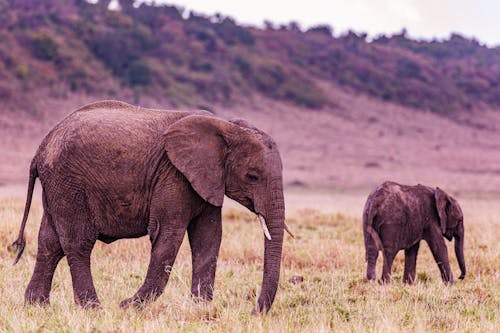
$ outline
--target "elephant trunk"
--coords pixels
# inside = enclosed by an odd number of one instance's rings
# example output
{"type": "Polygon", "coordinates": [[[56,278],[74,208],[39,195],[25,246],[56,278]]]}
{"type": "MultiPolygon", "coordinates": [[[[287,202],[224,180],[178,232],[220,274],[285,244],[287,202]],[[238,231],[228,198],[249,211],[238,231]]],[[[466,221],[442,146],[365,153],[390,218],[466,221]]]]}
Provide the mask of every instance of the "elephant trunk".
{"type": "Polygon", "coordinates": [[[466,272],[466,268],[464,256],[464,229],[463,224],[461,224],[458,229],[458,231],[455,235],[455,252],[459,266],[461,271],[461,275],[459,277],[460,280],[464,279],[466,272]]]}
{"type": "Polygon", "coordinates": [[[279,280],[283,240],[285,220],[285,210],[281,178],[279,184],[272,187],[271,194],[271,199],[267,205],[266,212],[264,217],[269,231],[270,239],[266,236],[265,240],[264,265],[262,287],[261,293],[253,313],[269,311],[276,295],[279,280]]]}

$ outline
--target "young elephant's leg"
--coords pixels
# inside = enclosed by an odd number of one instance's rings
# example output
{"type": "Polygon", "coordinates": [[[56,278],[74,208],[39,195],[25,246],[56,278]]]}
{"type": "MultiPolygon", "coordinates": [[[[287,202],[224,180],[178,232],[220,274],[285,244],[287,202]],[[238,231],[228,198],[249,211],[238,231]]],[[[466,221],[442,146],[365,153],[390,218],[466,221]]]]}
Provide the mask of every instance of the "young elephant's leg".
{"type": "Polygon", "coordinates": [[[148,301],[153,301],[162,294],[168,281],[172,267],[183,239],[187,226],[187,222],[183,222],[190,219],[181,219],[179,223],[174,220],[170,220],[168,224],[159,222],[154,217],[152,223],[156,225],[154,233],[151,237],[152,244],[151,255],[147,273],[144,283],[135,294],[134,296],[124,300],[120,303],[120,307],[126,307],[130,305],[134,305],[138,306],[148,301]]]}
{"type": "Polygon", "coordinates": [[[364,233],[365,241],[365,257],[367,264],[367,268],[366,277],[367,281],[372,281],[376,279],[376,264],[379,253],[379,251],[372,237],[366,232],[364,233]]]}
{"type": "Polygon", "coordinates": [[[372,281],[376,279],[376,263],[378,258],[379,252],[377,248],[373,248],[375,249],[370,249],[367,253],[367,273],[366,277],[368,281],[372,281]]]}
{"type": "Polygon", "coordinates": [[[425,239],[429,246],[431,251],[440,271],[443,282],[453,284],[454,282],[452,274],[450,267],[448,253],[446,245],[444,239],[438,231],[432,233],[425,239]]]}
{"type": "Polygon", "coordinates": [[[212,300],[217,260],[221,242],[222,233],[221,212],[221,208],[210,206],[198,217],[192,221],[188,227],[188,233],[192,254],[192,283],[191,292],[193,297],[199,297],[205,300],[212,300]]]}
{"type": "Polygon", "coordinates": [[[38,237],[38,250],[34,272],[25,292],[25,302],[32,304],[49,304],[49,296],[51,288],[53,276],[58,263],[64,254],[60,244],[58,236],[53,225],[48,216],[44,213],[41,224],[38,237]]]}
{"type": "Polygon", "coordinates": [[[390,283],[392,279],[391,274],[393,261],[396,255],[400,248],[398,243],[399,235],[401,231],[399,225],[401,224],[392,222],[392,223],[387,222],[382,224],[378,234],[380,235],[383,249],[383,263],[382,278],[381,276],[382,283],[390,283]]]}
{"type": "Polygon", "coordinates": [[[413,284],[415,280],[416,274],[416,263],[419,247],[419,242],[417,243],[411,247],[405,250],[405,261],[403,281],[404,283],[413,284]]]}
{"type": "Polygon", "coordinates": [[[391,282],[392,278],[391,279],[391,274],[393,261],[398,251],[391,248],[384,248],[384,253],[383,268],[382,277],[381,279],[383,284],[391,282]]]}

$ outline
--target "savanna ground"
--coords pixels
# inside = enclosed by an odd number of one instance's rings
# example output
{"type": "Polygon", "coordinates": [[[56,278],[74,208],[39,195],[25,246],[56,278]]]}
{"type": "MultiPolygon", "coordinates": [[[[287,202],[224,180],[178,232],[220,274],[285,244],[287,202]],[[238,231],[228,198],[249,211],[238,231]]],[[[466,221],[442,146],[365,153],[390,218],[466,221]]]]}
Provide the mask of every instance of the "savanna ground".
{"type": "MultiPolygon", "coordinates": [[[[82,310],[74,304],[69,270],[66,260],[62,260],[55,273],[50,308],[24,306],[23,293],[33,271],[38,231],[42,210],[38,199],[34,202],[26,231],[27,248],[20,262],[12,267],[13,254],[7,251],[7,247],[17,236],[24,206],[24,199],[0,199],[0,330],[17,332],[34,331],[116,331],[224,331],[237,332],[258,331],[291,332],[351,331],[360,332],[443,331],[476,332],[498,331],[500,324],[500,251],[499,210],[498,200],[459,198],[465,213],[466,235],[465,250],[468,272],[465,280],[449,288],[442,285],[437,267],[426,244],[421,247],[417,267],[418,282],[413,286],[402,285],[403,254],[397,256],[393,271],[394,283],[386,286],[365,283],[364,249],[360,217],[365,194],[311,193],[293,190],[287,191],[287,219],[297,236],[295,240],[285,236],[280,284],[274,305],[267,316],[251,316],[250,312],[259,293],[262,273],[263,237],[256,216],[229,202],[223,213],[223,238],[218,264],[214,300],[210,303],[195,303],[190,296],[191,270],[190,252],[187,239],[183,243],[165,292],[158,300],[140,310],[119,308],[117,303],[133,294],[142,283],[148,265],[150,244],[146,237],[135,240],[121,240],[109,245],[97,243],[92,254],[92,267],[95,285],[103,307],[99,310],[82,310]],[[301,275],[305,281],[295,284],[288,282],[293,275],[301,275]]],[[[448,243],[453,273],[459,274],[452,243],[448,243]]],[[[377,269],[380,276],[381,257],[377,269]]]]}
{"type": "MultiPolygon", "coordinates": [[[[278,143],[283,160],[285,184],[294,188],[286,193],[288,222],[298,235],[295,241],[286,236],[280,285],[275,303],[268,316],[254,317],[249,314],[258,296],[262,275],[263,235],[254,216],[235,204],[229,204],[224,210],[224,232],[217,273],[215,294],[213,303],[194,303],[190,296],[191,265],[188,243],[184,241],[165,292],[156,302],[139,311],[119,309],[118,302],[133,294],[142,283],[149,259],[149,242],[146,237],[136,240],[121,240],[109,245],[97,243],[92,258],[94,281],[103,306],[100,311],[84,311],[74,305],[69,271],[65,258],[59,265],[54,280],[50,308],[24,307],[23,294],[33,271],[41,213],[39,194],[35,199],[26,232],[27,246],[24,256],[16,266],[12,266],[13,255],[6,248],[17,237],[24,205],[24,196],[30,161],[38,145],[50,128],[71,111],[85,104],[110,97],[106,89],[89,96],[81,92],[69,92],[65,86],[38,87],[29,93],[37,112],[28,107],[12,107],[0,101],[0,331],[180,331],[289,331],[293,332],[338,331],[458,331],[475,332],[498,331],[500,326],[500,153],[500,111],[480,104],[474,111],[441,115],[392,104],[345,89],[333,83],[314,79],[329,101],[321,110],[309,110],[258,95],[236,99],[235,105],[211,105],[215,115],[225,118],[243,118],[270,134],[278,143]],[[412,287],[401,284],[403,253],[396,258],[393,275],[395,282],[387,286],[365,283],[364,249],[360,218],[364,200],[371,189],[386,179],[408,184],[421,183],[442,188],[459,199],[465,214],[466,233],[465,250],[468,272],[466,279],[451,287],[444,287],[427,245],[422,245],[417,266],[418,282],[412,287]],[[305,281],[296,285],[288,282],[293,275],[303,276],[305,281]]],[[[142,96],[137,104],[146,107],[168,108],[171,104],[160,94],[153,93],[150,97],[142,96]]],[[[121,91],[110,94],[129,103],[137,98],[121,91]]],[[[453,273],[459,273],[452,244],[448,242],[453,273]]],[[[102,68],[84,62],[86,70],[102,68]]],[[[16,70],[25,65],[20,57],[16,70]]],[[[43,76],[49,65],[43,60],[43,76]]]]}

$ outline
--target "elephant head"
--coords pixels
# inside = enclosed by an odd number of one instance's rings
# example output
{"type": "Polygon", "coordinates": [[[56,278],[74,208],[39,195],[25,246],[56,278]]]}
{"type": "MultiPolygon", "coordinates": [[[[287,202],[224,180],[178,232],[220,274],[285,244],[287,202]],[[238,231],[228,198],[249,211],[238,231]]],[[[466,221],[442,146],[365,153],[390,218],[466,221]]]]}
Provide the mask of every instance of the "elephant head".
{"type": "Polygon", "coordinates": [[[264,266],[262,288],[255,311],[268,311],[273,303],[277,289],[279,278],[285,217],[281,158],[275,142],[265,133],[241,121],[230,122],[213,117],[195,115],[181,119],[169,127],[165,139],[165,149],[172,164],[184,175],[201,198],[215,206],[222,206],[224,194],[240,203],[259,216],[265,235],[264,266]]]}
{"type": "Polygon", "coordinates": [[[459,279],[463,279],[466,273],[466,269],[464,255],[464,234],[463,213],[457,201],[452,197],[439,188],[435,188],[435,197],[437,210],[438,212],[441,231],[444,237],[450,241],[455,237],[455,251],[461,272],[459,279]]]}

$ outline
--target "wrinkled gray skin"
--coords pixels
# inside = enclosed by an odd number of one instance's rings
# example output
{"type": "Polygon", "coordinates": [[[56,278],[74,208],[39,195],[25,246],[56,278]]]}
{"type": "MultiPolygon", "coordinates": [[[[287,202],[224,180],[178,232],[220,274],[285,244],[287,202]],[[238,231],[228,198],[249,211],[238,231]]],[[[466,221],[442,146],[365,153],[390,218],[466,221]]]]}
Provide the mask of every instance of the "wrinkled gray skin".
{"type": "Polygon", "coordinates": [[[438,188],[434,189],[423,185],[410,186],[402,185],[392,182],[385,182],[369,195],[363,213],[363,226],[367,265],[367,280],[374,280],[376,263],[379,251],[382,251],[384,260],[382,278],[382,282],[389,282],[391,278],[391,269],[394,258],[399,250],[405,250],[405,260],[403,281],[410,284],[415,281],[416,267],[416,262],[420,241],[425,240],[428,244],[441,273],[442,280],[446,283],[454,284],[444,237],[450,241],[455,237],[455,251],[461,271],[459,279],[463,279],[466,273],[463,247],[464,241],[464,233],[463,216],[460,206],[454,198],[438,188]]]}
{"type": "Polygon", "coordinates": [[[284,226],[284,206],[281,159],[276,144],[268,135],[242,121],[229,122],[209,115],[201,111],[185,112],[146,109],[115,101],[103,101],[86,106],[74,112],[55,126],[42,142],[31,164],[27,203],[19,238],[13,245],[18,249],[18,260],[25,245],[23,233],[30,205],[35,178],[40,177],[44,212],[38,238],[38,250],[34,273],[25,293],[25,300],[30,303],[48,303],[54,270],[62,257],[66,255],[71,272],[75,302],[84,307],[95,307],[100,305],[91,276],[90,255],[96,240],[109,243],[121,238],[133,238],[149,235],[152,245],[150,262],[144,283],[135,295],[121,302],[121,307],[156,299],[163,291],[184,235],[187,230],[192,253],[192,295],[207,300],[212,300],[217,259],[222,235],[221,208],[224,194],[265,218],[272,240],[265,239],[264,266],[262,289],[254,312],[268,311],[273,303],[278,286],[284,226]]]}

